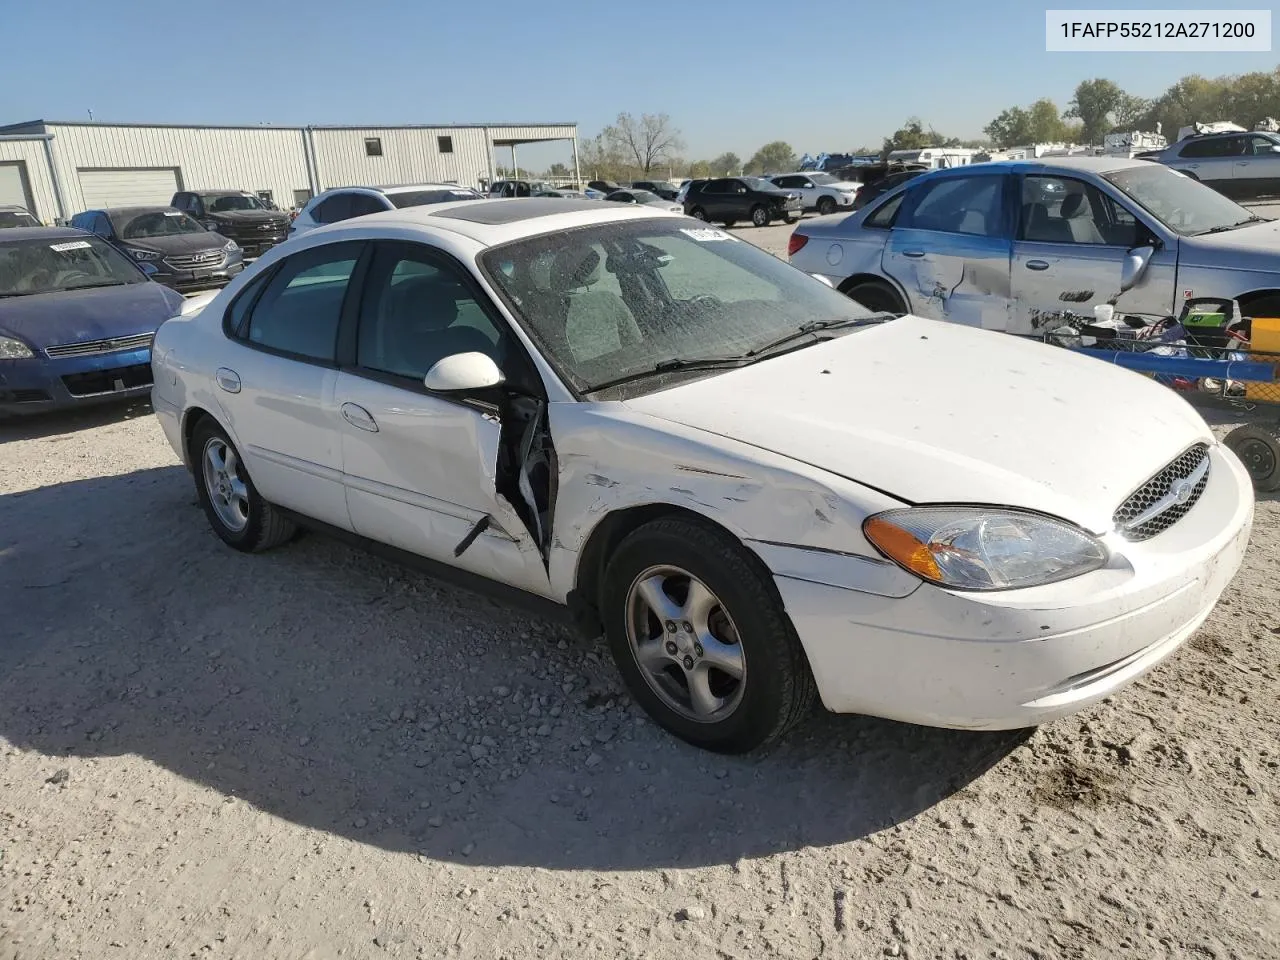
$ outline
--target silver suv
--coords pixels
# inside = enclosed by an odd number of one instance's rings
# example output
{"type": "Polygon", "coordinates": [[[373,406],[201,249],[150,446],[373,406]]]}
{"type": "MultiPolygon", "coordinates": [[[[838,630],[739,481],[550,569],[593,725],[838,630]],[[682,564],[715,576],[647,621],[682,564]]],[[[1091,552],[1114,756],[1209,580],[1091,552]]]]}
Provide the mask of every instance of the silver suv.
{"type": "Polygon", "coordinates": [[[1204,134],[1187,137],[1154,154],[1146,156],[1202,181],[1225,195],[1238,199],[1252,199],[1264,196],[1280,195],[1280,134],[1255,131],[1204,134]]]}

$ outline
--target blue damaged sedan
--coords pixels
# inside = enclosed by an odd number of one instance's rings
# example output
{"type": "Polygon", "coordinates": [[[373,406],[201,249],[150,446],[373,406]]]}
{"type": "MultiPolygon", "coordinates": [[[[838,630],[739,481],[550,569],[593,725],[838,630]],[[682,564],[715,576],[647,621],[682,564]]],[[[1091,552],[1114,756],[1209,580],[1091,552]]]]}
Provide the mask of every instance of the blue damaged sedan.
{"type": "Polygon", "coordinates": [[[181,312],[183,296],[151,280],[143,270],[98,237],[74,228],[13,228],[0,233],[0,418],[147,395],[152,385],[150,354],[154,333],[163,322],[181,312]]]}

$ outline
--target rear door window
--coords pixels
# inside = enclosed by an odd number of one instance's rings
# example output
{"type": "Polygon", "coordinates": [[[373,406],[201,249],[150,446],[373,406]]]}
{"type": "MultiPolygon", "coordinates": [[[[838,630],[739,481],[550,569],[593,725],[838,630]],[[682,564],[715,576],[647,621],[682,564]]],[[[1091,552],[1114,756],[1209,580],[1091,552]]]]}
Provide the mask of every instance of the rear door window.
{"type": "Polygon", "coordinates": [[[247,339],[249,343],[299,359],[331,364],[335,362],[338,328],[351,276],[366,244],[359,241],[347,241],[309,249],[284,260],[253,307],[248,320],[247,339]]]}

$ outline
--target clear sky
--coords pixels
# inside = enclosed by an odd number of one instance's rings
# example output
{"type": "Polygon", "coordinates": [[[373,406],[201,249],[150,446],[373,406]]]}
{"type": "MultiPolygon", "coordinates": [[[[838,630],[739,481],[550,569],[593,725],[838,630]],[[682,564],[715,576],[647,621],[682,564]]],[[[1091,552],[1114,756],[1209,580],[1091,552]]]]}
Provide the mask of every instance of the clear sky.
{"type": "MultiPolygon", "coordinates": [[[[875,144],[913,114],[949,135],[974,138],[1001,109],[1048,95],[1064,108],[1076,83],[1093,76],[1108,76],[1134,95],[1155,96],[1187,72],[1217,75],[1275,68],[1278,54],[1045,53],[1044,4],[1018,0],[918,0],[841,3],[740,0],[731,4],[665,0],[625,3],[398,0],[221,0],[213,5],[157,0],[0,0],[0,29],[6,48],[0,63],[0,123],[34,119],[87,119],[178,123],[367,124],[575,121],[583,137],[593,136],[620,111],[668,113],[682,132],[691,160],[732,150],[744,158],[769,139],[786,139],[798,153],[847,150],[875,144]]],[[[568,156],[567,147],[523,149],[520,163],[541,166],[568,156]]],[[[1267,7],[1269,3],[1164,3],[1162,8],[1267,7]]],[[[1151,4],[1092,1],[1076,7],[1133,8],[1151,4]]]]}

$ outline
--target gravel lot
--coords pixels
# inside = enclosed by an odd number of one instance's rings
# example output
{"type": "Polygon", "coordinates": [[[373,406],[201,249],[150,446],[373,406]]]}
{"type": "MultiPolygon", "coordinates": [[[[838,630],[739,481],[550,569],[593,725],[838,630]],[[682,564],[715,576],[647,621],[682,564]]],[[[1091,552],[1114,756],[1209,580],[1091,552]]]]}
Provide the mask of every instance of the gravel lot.
{"type": "MultiPolygon", "coordinates": [[[[1262,500],[1246,565],[1205,627],[1176,658],[1108,704],[1033,732],[981,736],[822,713],[767,755],[719,759],[673,741],[631,709],[603,646],[311,535],[269,555],[246,557],[223,547],[208,529],[193,490],[145,405],[0,427],[0,958],[271,958],[398,957],[909,958],[1280,957],[1280,666],[1280,503],[1262,500]]],[[[789,227],[736,231],[783,256],[789,227]]]]}

